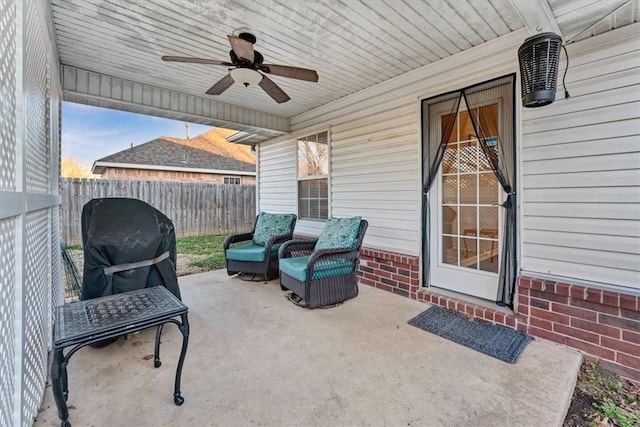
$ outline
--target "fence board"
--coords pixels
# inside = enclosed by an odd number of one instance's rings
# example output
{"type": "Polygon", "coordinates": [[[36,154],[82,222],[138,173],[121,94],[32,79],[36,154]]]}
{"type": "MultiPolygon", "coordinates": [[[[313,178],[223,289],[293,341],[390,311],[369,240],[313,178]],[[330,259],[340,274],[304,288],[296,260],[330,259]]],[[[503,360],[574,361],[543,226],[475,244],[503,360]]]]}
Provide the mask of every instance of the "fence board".
{"type": "Polygon", "coordinates": [[[62,203],[60,216],[62,239],[66,244],[82,244],[81,225],[81,215],[83,206],[89,201],[95,198],[112,197],[126,197],[140,199],[159,210],[172,220],[178,237],[202,235],[230,234],[250,230],[255,219],[256,211],[255,201],[256,197],[255,185],[234,185],[153,181],[98,180],[90,179],[77,179],[61,178],[60,183],[62,203]]]}

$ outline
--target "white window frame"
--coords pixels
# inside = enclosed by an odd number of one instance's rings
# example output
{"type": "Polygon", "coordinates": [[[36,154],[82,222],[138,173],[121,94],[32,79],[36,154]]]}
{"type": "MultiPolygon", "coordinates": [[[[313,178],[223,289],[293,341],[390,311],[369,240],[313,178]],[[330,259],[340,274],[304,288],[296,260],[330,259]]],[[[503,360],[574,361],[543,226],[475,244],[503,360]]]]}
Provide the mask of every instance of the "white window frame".
{"type": "Polygon", "coordinates": [[[226,185],[241,185],[242,183],[242,178],[239,176],[224,176],[223,179],[223,183],[226,185]],[[226,181],[231,180],[237,181],[232,183],[226,181]]]}

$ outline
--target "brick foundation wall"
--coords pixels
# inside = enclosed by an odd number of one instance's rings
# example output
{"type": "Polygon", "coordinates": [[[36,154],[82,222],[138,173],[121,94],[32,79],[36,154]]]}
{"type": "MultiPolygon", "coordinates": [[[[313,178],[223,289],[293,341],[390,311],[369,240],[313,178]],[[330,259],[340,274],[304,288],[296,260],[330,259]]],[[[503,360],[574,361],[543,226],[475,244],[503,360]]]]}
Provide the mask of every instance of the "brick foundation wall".
{"type": "Polygon", "coordinates": [[[445,307],[481,319],[504,325],[522,332],[563,344],[581,351],[589,359],[600,359],[602,365],[630,379],[640,382],[640,298],[626,294],[599,290],[582,286],[541,280],[530,277],[519,277],[518,314],[506,313],[502,310],[489,308],[440,294],[436,291],[420,287],[420,258],[362,247],[358,274],[360,283],[412,299],[445,307]]]}
{"type": "Polygon", "coordinates": [[[527,333],[566,345],[578,349],[589,359],[599,359],[602,365],[626,377],[640,382],[640,310],[638,297],[622,293],[591,288],[579,285],[558,282],[523,276],[519,278],[518,299],[518,318],[527,333]]]}

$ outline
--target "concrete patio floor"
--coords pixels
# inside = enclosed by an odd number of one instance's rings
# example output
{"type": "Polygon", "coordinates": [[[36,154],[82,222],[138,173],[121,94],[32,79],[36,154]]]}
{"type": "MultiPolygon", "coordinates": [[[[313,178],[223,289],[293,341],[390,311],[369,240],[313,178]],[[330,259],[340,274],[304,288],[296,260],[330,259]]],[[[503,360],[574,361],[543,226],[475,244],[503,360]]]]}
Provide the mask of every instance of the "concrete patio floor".
{"type": "MultiPolygon", "coordinates": [[[[538,338],[530,343],[516,365],[508,364],[408,325],[407,321],[429,306],[363,285],[358,297],[332,309],[304,310],[287,301],[277,282],[242,282],[221,270],[179,278],[183,300],[188,305],[191,334],[182,380],[183,407],[173,405],[173,384],[182,336],[174,325],[165,326],[161,349],[162,366],[154,370],[152,356],[155,329],[146,330],[101,349],[86,347],[72,357],[68,368],[70,421],[75,427],[130,426],[237,426],[254,425],[277,426],[561,426],[570,401],[581,361],[579,352],[538,338]]],[[[59,420],[49,385],[35,426],[59,426],[59,420]]]]}

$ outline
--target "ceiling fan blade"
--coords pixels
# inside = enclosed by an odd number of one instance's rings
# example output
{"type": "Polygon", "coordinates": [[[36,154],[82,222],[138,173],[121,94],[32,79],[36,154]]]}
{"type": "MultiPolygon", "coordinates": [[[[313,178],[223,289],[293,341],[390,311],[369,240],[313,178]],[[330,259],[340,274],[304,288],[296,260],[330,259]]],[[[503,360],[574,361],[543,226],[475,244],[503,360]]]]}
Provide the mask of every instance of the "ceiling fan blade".
{"type": "Polygon", "coordinates": [[[211,87],[205,93],[209,95],[219,95],[223,93],[228,88],[233,85],[234,81],[230,74],[228,74],[220,80],[211,87]]]}
{"type": "Polygon", "coordinates": [[[253,44],[248,41],[236,36],[228,35],[228,39],[234,52],[238,58],[246,60],[253,64],[254,61],[254,53],[253,44]]]}
{"type": "Polygon", "coordinates": [[[229,62],[211,59],[197,58],[192,57],[170,56],[165,56],[160,57],[163,61],[172,62],[194,63],[209,64],[215,65],[234,66],[229,62]]]}
{"type": "Polygon", "coordinates": [[[263,64],[259,67],[261,71],[274,75],[292,78],[302,80],[314,82],[318,82],[318,75],[315,70],[303,68],[280,65],[272,64],[263,64]]]}
{"type": "Polygon", "coordinates": [[[287,102],[290,98],[282,89],[271,80],[267,77],[263,75],[262,79],[259,84],[259,85],[267,94],[273,98],[276,102],[281,103],[287,102]]]}

